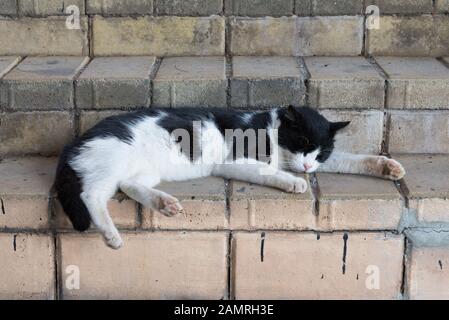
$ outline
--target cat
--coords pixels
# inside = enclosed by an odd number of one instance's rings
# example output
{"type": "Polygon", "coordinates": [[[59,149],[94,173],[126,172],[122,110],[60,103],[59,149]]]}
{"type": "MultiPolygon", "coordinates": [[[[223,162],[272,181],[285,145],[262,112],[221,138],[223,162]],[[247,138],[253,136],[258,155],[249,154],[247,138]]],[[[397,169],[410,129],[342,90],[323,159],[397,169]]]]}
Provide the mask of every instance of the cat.
{"type": "Polygon", "coordinates": [[[216,176],[228,179],[235,179],[276,188],[293,193],[304,193],[308,186],[306,180],[287,171],[312,173],[318,171],[369,175],[394,180],[401,179],[406,173],[401,164],[384,156],[360,155],[334,151],[334,138],[339,131],[349,125],[350,121],[330,122],[315,110],[308,107],[288,107],[263,111],[238,111],[226,109],[185,108],[173,109],[147,109],[110,117],[103,120],[65,148],[59,159],[55,182],[55,190],[62,206],[76,230],[83,231],[89,229],[91,220],[102,234],[107,245],[117,250],[124,243],[108,212],[107,202],[119,190],[143,205],[172,217],[184,210],[176,198],[154,187],[162,181],[179,181],[208,176],[216,176]]]}

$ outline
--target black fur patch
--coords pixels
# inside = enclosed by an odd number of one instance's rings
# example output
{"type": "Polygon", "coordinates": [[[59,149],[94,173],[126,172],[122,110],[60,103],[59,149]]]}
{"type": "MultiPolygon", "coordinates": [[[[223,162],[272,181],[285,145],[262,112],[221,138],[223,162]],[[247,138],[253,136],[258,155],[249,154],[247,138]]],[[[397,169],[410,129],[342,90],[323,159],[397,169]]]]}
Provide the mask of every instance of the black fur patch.
{"type": "Polygon", "coordinates": [[[79,231],[86,231],[90,226],[90,216],[88,211],[80,197],[82,191],[80,178],[67,162],[72,152],[72,146],[66,146],[62,154],[61,154],[57,168],[55,184],[54,184],[60,203],[75,229],[79,231]]]}
{"type": "MultiPolygon", "coordinates": [[[[248,129],[266,129],[270,122],[270,116],[269,112],[265,112],[253,113],[250,121],[244,121],[242,117],[248,112],[219,108],[208,109],[195,107],[185,107],[177,109],[160,109],[169,115],[158,121],[159,125],[170,133],[177,129],[181,128],[189,132],[190,142],[190,146],[198,142],[194,141],[193,126],[193,121],[213,121],[221,133],[225,138],[225,130],[229,129],[233,130],[240,129],[244,131],[248,129]]],[[[265,136],[266,146],[262,149],[257,143],[255,153],[257,159],[262,158],[267,158],[270,153],[270,141],[268,135],[265,136]]],[[[240,156],[249,157],[249,148],[247,140],[244,141],[243,155],[237,155],[235,140],[234,138],[233,145],[233,158],[235,159],[240,156]]],[[[193,155],[194,147],[190,147],[190,160],[196,159],[197,155],[193,155]]]]}
{"type": "Polygon", "coordinates": [[[287,108],[278,110],[278,115],[281,122],[278,133],[279,145],[293,153],[302,152],[306,154],[320,148],[321,151],[317,158],[319,162],[323,163],[329,158],[334,148],[334,138],[337,131],[345,127],[350,122],[338,122],[334,123],[329,121],[315,110],[307,107],[289,107],[287,108]]]}

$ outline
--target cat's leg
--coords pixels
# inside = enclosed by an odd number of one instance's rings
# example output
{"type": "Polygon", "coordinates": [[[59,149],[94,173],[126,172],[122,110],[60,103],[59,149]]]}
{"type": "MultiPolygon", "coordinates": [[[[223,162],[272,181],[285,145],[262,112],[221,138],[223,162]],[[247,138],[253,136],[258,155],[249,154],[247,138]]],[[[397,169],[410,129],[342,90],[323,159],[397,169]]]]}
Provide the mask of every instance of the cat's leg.
{"type": "Polygon", "coordinates": [[[247,164],[235,163],[235,162],[227,164],[219,164],[215,165],[212,171],[212,175],[223,177],[229,179],[234,179],[277,188],[288,192],[297,193],[304,193],[307,189],[307,182],[303,178],[295,176],[287,172],[276,169],[263,162],[255,161],[255,163],[247,164]]]}
{"type": "Polygon", "coordinates": [[[114,249],[119,249],[123,244],[121,237],[110,216],[107,206],[108,201],[113,195],[115,191],[115,187],[106,188],[102,185],[96,185],[86,189],[86,191],[82,192],[80,196],[89,211],[92,221],[96,227],[102,234],[107,245],[114,249]]]}
{"type": "Polygon", "coordinates": [[[178,199],[162,191],[152,188],[159,183],[159,179],[150,176],[142,175],[121,181],[119,185],[121,190],[131,198],[145,206],[158,211],[167,216],[173,216],[183,212],[183,209],[178,199]]]}
{"type": "Polygon", "coordinates": [[[394,159],[390,159],[384,156],[366,155],[360,155],[336,151],[331,154],[329,159],[318,168],[318,171],[325,172],[345,173],[367,175],[379,177],[392,180],[399,180],[405,175],[405,171],[402,165],[394,159]]]}

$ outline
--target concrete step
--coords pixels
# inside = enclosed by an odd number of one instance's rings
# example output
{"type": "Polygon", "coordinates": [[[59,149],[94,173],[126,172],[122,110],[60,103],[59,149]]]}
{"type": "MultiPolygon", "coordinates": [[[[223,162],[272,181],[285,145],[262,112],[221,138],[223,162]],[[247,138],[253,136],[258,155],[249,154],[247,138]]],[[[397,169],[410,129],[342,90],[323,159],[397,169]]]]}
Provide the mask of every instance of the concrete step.
{"type": "Polygon", "coordinates": [[[6,56],[0,58],[0,133],[2,140],[0,156],[32,154],[55,155],[76,135],[81,134],[104,117],[139,108],[193,106],[262,109],[278,106],[307,104],[318,109],[331,120],[352,120],[351,124],[337,139],[337,148],[348,151],[371,153],[449,153],[448,127],[449,111],[449,58],[444,59],[407,57],[377,57],[370,59],[359,57],[268,57],[238,56],[227,58],[221,56],[156,58],[152,56],[124,57],[100,57],[92,59],[85,57],[30,57],[6,56]]]}
{"type": "Polygon", "coordinates": [[[138,55],[170,56],[213,55],[277,55],[298,56],[343,55],[356,56],[361,55],[430,56],[437,57],[449,55],[448,0],[424,1],[397,0],[393,1],[333,0],[256,0],[183,0],[134,0],[130,1],[110,0],[74,0],[70,1],[56,0],[25,1],[3,0],[0,6],[0,44],[0,55],[87,55],[91,56],[138,55]],[[372,16],[371,5],[377,6],[379,12],[372,16]]]}
{"type": "Polygon", "coordinates": [[[82,234],[73,231],[51,190],[57,158],[28,157],[24,158],[7,158],[0,162],[0,202],[0,256],[3,271],[0,275],[0,298],[67,299],[96,298],[185,298],[229,299],[328,298],[440,299],[449,297],[449,239],[445,236],[449,229],[449,155],[396,155],[408,171],[405,179],[398,183],[367,177],[318,173],[304,178],[311,181],[309,191],[298,196],[272,189],[237,181],[208,178],[176,183],[166,183],[157,187],[178,197],[186,210],[185,216],[167,217],[142,207],[128,199],[113,199],[109,204],[112,216],[124,238],[124,247],[117,252],[107,248],[94,229],[82,234]]]}
{"type": "Polygon", "coordinates": [[[198,0],[185,0],[181,2],[174,0],[129,0],[125,2],[118,0],[73,0],[69,1],[57,0],[28,1],[20,2],[12,0],[4,0],[0,6],[0,15],[15,17],[29,16],[34,17],[43,17],[53,15],[66,15],[66,9],[71,5],[77,6],[81,15],[147,15],[209,16],[213,14],[245,16],[286,16],[295,14],[299,16],[324,16],[347,15],[361,15],[365,13],[367,7],[373,5],[378,6],[381,13],[386,14],[429,14],[437,12],[444,13],[448,11],[447,2],[443,0],[429,1],[419,1],[399,0],[385,2],[377,0],[342,0],[337,2],[333,0],[257,0],[210,0],[206,1],[198,0]]]}

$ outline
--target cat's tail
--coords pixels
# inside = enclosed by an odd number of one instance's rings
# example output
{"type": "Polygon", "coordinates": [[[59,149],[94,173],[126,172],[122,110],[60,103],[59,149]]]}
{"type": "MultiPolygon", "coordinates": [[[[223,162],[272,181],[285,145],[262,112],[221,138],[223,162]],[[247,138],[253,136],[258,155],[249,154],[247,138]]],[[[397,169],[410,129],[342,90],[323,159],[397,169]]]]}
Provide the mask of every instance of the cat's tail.
{"type": "Polygon", "coordinates": [[[75,230],[80,231],[84,231],[88,229],[91,221],[89,212],[80,196],[82,191],[80,178],[72,168],[68,162],[71,152],[72,146],[66,146],[60,157],[57,169],[55,182],[54,186],[59,200],[65,213],[67,214],[75,230]]]}

